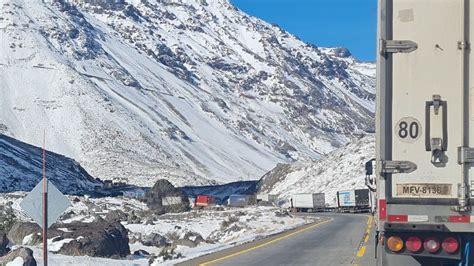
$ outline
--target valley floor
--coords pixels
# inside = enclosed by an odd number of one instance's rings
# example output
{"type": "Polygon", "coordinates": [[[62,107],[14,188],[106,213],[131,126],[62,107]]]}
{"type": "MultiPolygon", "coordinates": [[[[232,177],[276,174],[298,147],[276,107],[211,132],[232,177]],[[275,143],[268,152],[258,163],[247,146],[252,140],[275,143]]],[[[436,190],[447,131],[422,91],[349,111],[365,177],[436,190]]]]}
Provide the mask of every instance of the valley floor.
{"type": "MultiPolygon", "coordinates": [[[[97,258],[86,256],[67,256],[53,253],[60,250],[63,243],[71,241],[67,239],[56,241],[49,239],[48,247],[50,251],[49,262],[53,265],[148,265],[151,261],[153,265],[169,265],[184,261],[258,239],[309,223],[319,219],[315,217],[297,217],[282,209],[274,207],[256,206],[241,208],[215,207],[211,209],[193,210],[183,213],[159,215],[154,215],[150,212],[145,204],[137,200],[121,197],[95,199],[80,197],[70,197],[72,205],[58,223],[66,228],[68,223],[79,222],[90,223],[97,219],[111,219],[111,217],[119,217],[123,226],[128,230],[129,243],[131,254],[124,259],[119,260],[108,258],[97,258]]],[[[29,221],[20,209],[19,205],[25,193],[0,194],[0,206],[6,206],[11,205],[15,214],[20,221],[29,221]]],[[[32,249],[39,265],[42,265],[41,256],[41,246],[28,243],[30,236],[26,236],[21,244],[32,249]]]]}

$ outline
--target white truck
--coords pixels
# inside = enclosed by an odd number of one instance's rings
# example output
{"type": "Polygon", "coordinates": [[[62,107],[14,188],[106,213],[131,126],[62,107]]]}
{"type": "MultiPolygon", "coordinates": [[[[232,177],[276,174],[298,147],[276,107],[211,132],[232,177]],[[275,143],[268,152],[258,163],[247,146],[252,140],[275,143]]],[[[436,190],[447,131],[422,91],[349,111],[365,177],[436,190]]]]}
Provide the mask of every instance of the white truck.
{"type": "Polygon", "coordinates": [[[257,202],[258,203],[262,203],[260,202],[267,203],[276,203],[278,200],[278,195],[276,194],[257,194],[256,198],[257,202]]]}
{"type": "Polygon", "coordinates": [[[371,201],[369,189],[356,189],[354,190],[350,190],[338,191],[336,194],[337,212],[350,212],[352,213],[357,212],[370,212],[371,201]]]}
{"type": "Polygon", "coordinates": [[[471,50],[470,36],[474,36],[474,3],[468,0],[378,0],[377,99],[376,122],[377,139],[376,148],[376,176],[369,185],[376,186],[378,239],[377,248],[377,265],[472,265],[472,246],[474,239],[474,218],[470,199],[474,194],[474,77],[473,54],[471,50]]]}
{"type": "Polygon", "coordinates": [[[293,209],[297,212],[307,212],[324,211],[325,207],[325,194],[323,193],[301,193],[299,194],[294,194],[290,200],[292,209],[293,209]]]}

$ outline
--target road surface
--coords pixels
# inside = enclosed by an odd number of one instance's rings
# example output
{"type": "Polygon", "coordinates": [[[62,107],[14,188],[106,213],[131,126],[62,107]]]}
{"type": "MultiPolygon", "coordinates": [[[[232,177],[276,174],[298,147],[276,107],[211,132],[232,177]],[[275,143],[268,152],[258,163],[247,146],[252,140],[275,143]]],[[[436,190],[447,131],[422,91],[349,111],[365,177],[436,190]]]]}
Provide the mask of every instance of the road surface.
{"type": "Polygon", "coordinates": [[[185,262],[178,265],[232,265],[236,266],[247,265],[263,266],[268,265],[365,265],[369,266],[375,265],[374,252],[374,231],[372,220],[368,215],[354,214],[333,214],[317,213],[305,215],[315,215],[323,218],[320,222],[289,231],[283,234],[235,247],[185,262]]]}

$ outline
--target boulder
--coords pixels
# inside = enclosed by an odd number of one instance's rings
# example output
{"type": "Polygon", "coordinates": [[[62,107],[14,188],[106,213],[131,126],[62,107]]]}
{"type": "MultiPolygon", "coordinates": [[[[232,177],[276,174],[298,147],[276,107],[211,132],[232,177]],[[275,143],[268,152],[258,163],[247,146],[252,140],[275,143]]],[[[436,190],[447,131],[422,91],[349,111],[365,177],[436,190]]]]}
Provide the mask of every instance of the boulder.
{"type": "Polygon", "coordinates": [[[204,238],[198,233],[197,232],[189,231],[187,232],[186,232],[183,238],[192,241],[197,244],[200,244],[201,242],[205,242],[204,238]]]}
{"type": "Polygon", "coordinates": [[[197,246],[198,245],[202,242],[205,242],[204,238],[199,234],[195,232],[189,231],[190,232],[186,232],[184,236],[177,239],[173,240],[173,245],[176,246],[180,245],[183,246],[187,246],[192,248],[197,246]]]}
{"type": "Polygon", "coordinates": [[[20,262],[21,261],[23,262],[23,266],[35,266],[37,265],[36,261],[33,256],[33,252],[30,248],[21,247],[20,248],[13,250],[6,255],[2,257],[0,257],[0,265],[7,265],[7,263],[14,261],[18,261],[19,259],[17,258],[21,258],[20,262]]]}
{"type": "Polygon", "coordinates": [[[285,217],[290,216],[291,218],[291,215],[289,211],[288,210],[280,209],[282,210],[275,211],[275,216],[278,217],[285,217]]]}
{"type": "Polygon", "coordinates": [[[11,207],[13,203],[12,201],[8,201],[5,205],[1,206],[0,207],[0,231],[8,232],[8,231],[11,227],[17,220],[17,218],[12,207],[11,207]]]}
{"type": "MultiPolygon", "coordinates": [[[[53,242],[63,239],[74,239],[70,242],[64,244],[58,253],[66,255],[71,255],[114,258],[121,258],[130,254],[128,232],[119,221],[113,221],[109,222],[97,217],[93,223],[76,222],[64,224],[54,224],[48,231],[48,239],[53,239],[53,242]],[[58,230],[64,228],[68,230],[58,230]]],[[[40,227],[33,223],[21,222],[13,225],[7,236],[13,244],[22,245],[24,240],[29,240],[24,244],[32,245],[36,245],[40,244],[42,240],[40,227]],[[25,239],[29,234],[32,237],[25,239]]]]}
{"type": "MultiPolygon", "coordinates": [[[[26,222],[17,222],[12,226],[7,235],[7,237],[13,244],[18,245],[28,245],[33,246],[42,243],[42,231],[40,227],[36,223],[26,222]],[[28,235],[29,237],[25,239],[28,235]]],[[[54,237],[61,236],[63,232],[59,230],[57,230],[57,226],[52,226],[48,231],[48,238],[52,238],[54,237]]]]}
{"type": "Polygon", "coordinates": [[[147,235],[143,238],[142,243],[143,245],[148,246],[160,247],[169,246],[170,244],[167,238],[159,234],[155,233],[150,233],[152,234],[147,235]]]}
{"type": "Polygon", "coordinates": [[[134,212],[136,211],[131,211],[131,213],[129,213],[126,220],[128,224],[141,224],[142,222],[142,217],[141,217],[134,212]]]}
{"type": "Polygon", "coordinates": [[[110,221],[125,221],[127,220],[127,216],[123,211],[119,210],[113,210],[106,214],[105,219],[105,220],[110,221]]]}
{"type": "Polygon", "coordinates": [[[32,245],[36,245],[42,242],[40,234],[41,230],[41,229],[36,223],[26,222],[18,222],[14,224],[13,225],[9,231],[7,236],[9,240],[13,243],[17,245],[22,245],[23,241],[26,236],[32,235],[32,239],[27,243],[24,244],[32,245]]]}
{"type": "Polygon", "coordinates": [[[136,256],[141,256],[146,257],[150,256],[150,253],[144,250],[143,250],[139,249],[141,250],[137,250],[132,254],[136,256]]]}
{"type": "Polygon", "coordinates": [[[157,181],[151,190],[145,193],[145,198],[144,200],[150,209],[157,214],[162,214],[170,212],[174,213],[181,212],[190,211],[190,205],[188,197],[183,191],[175,187],[167,180],[162,179],[157,181]]]}
{"type": "Polygon", "coordinates": [[[6,234],[4,232],[0,232],[0,257],[3,256],[9,252],[9,250],[7,246],[9,242],[9,241],[6,234]]]}
{"type": "Polygon", "coordinates": [[[66,227],[69,232],[63,232],[62,237],[65,239],[70,238],[75,239],[70,242],[63,245],[58,253],[65,255],[76,256],[88,256],[97,257],[118,258],[122,258],[130,254],[128,232],[124,226],[120,222],[116,221],[108,222],[98,218],[94,223],[83,223],[77,222],[66,225],[61,225],[61,227],[66,227]]]}

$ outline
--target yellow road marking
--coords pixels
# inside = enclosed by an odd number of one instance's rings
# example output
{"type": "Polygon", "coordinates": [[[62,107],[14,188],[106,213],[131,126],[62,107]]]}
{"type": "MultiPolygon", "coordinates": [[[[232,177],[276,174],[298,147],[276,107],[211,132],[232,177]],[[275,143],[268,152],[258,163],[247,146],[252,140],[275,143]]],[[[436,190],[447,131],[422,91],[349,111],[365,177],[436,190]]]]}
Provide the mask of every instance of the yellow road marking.
{"type": "Polygon", "coordinates": [[[310,226],[282,236],[261,244],[247,249],[242,250],[238,252],[230,254],[226,256],[206,262],[199,264],[199,266],[204,266],[217,262],[231,258],[248,252],[254,250],[261,248],[270,244],[287,238],[305,231],[319,226],[326,223],[330,222],[334,219],[330,217],[330,219],[310,226]]]}
{"type": "Polygon", "coordinates": [[[357,257],[363,257],[365,253],[366,247],[365,245],[363,246],[359,249],[357,253],[357,257]]]}
{"type": "Polygon", "coordinates": [[[366,234],[364,241],[364,243],[367,243],[369,239],[369,234],[366,234]]]}
{"type": "Polygon", "coordinates": [[[370,233],[372,228],[373,220],[372,216],[369,216],[368,222],[368,226],[365,234],[364,243],[367,243],[368,242],[370,233]]]}
{"type": "MultiPolygon", "coordinates": [[[[373,223],[373,217],[369,215],[368,218],[367,224],[367,228],[365,233],[363,237],[363,242],[361,242],[358,250],[356,256],[359,257],[359,258],[364,256],[365,254],[366,248],[366,244],[369,240],[369,238],[373,223]]],[[[359,264],[355,264],[354,262],[353,266],[359,264]]]]}

